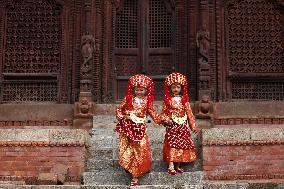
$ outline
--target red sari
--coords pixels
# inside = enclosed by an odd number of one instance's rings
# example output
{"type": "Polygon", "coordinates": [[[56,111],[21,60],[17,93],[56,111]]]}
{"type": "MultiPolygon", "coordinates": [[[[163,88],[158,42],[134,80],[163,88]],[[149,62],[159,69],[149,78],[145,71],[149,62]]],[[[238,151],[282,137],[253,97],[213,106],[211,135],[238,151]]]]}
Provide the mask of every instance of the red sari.
{"type": "Polygon", "coordinates": [[[171,124],[163,124],[167,127],[164,142],[163,153],[163,157],[164,161],[169,162],[191,162],[197,159],[197,156],[195,150],[194,144],[191,138],[190,129],[193,131],[196,129],[195,123],[195,119],[192,112],[190,105],[188,102],[183,105],[177,97],[175,97],[170,100],[168,105],[164,104],[163,109],[161,116],[161,120],[165,122],[171,120],[171,124]],[[183,117],[184,122],[180,122],[177,120],[182,120],[183,117]]]}
{"type": "Polygon", "coordinates": [[[131,173],[133,177],[137,178],[148,172],[150,172],[151,168],[151,152],[147,134],[147,125],[143,122],[137,124],[137,120],[132,120],[128,118],[130,114],[134,115],[134,118],[146,118],[147,115],[150,115],[155,122],[159,122],[159,117],[154,110],[152,106],[147,109],[147,99],[143,98],[136,102],[134,97],[132,104],[133,104],[133,108],[129,108],[128,104],[124,101],[117,107],[116,112],[116,117],[119,122],[116,127],[116,130],[119,134],[119,163],[123,168],[131,173]]]}

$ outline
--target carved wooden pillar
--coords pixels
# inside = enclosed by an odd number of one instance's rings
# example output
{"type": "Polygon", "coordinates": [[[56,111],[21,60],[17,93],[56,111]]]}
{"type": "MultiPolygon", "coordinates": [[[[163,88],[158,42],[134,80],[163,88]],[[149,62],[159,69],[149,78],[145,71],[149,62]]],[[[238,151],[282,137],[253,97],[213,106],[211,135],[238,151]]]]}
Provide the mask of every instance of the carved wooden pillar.
{"type": "Polygon", "coordinates": [[[211,46],[210,27],[211,29],[210,16],[210,5],[208,5],[213,3],[207,0],[203,0],[199,2],[199,13],[197,31],[196,35],[196,39],[197,57],[196,55],[198,71],[197,73],[198,75],[198,100],[195,104],[195,114],[198,119],[198,123],[201,128],[207,128],[211,127],[211,123],[210,119],[212,118],[213,112],[213,104],[211,100],[211,91],[213,87],[211,81],[212,77],[212,73],[211,69],[213,64],[216,63],[212,59],[211,46]]]}
{"type": "Polygon", "coordinates": [[[80,69],[80,87],[79,102],[75,102],[74,113],[74,124],[73,122],[74,127],[79,128],[91,129],[92,128],[93,106],[94,105],[93,100],[92,89],[93,84],[92,83],[93,63],[94,47],[95,41],[92,35],[83,35],[82,38],[81,46],[82,46],[81,50],[82,54],[82,63],[80,69]]]}
{"type": "Polygon", "coordinates": [[[93,33],[91,24],[93,19],[92,18],[92,0],[86,0],[84,6],[85,14],[84,21],[85,19],[84,32],[86,34],[81,37],[81,54],[82,56],[80,68],[80,87],[79,102],[75,102],[74,113],[74,124],[73,122],[74,127],[79,128],[87,129],[88,130],[92,128],[93,108],[94,108],[93,95],[93,80],[94,56],[96,48],[95,47],[95,39],[91,33],[93,33]]]}
{"type": "Polygon", "coordinates": [[[198,58],[198,73],[199,77],[198,90],[199,96],[198,94],[198,99],[202,99],[202,96],[206,95],[210,97],[210,84],[211,86],[210,79],[210,71],[209,56],[210,46],[209,19],[209,9],[207,0],[204,0],[200,2],[200,15],[199,17],[200,19],[198,31],[196,37],[196,43],[198,51],[197,60],[198,58]]]}
{"type": "Polygon", "coordinates": [[[94,102],[99,103],[103,100],[101,98],[102,96],[101,88],[102,72],[102,35],[103,31],[102,29],[103,25],[102,5],[102,1],[100,0],[93,0],[93,10],[93,17],[95,18],[93,23],[95,39],[95,48],[93,66],[93,92],[94,102]]]}
{"type": "MultiPolygon", "coordinates": [[[[0,6],[0,73],[4,72],[2,71],[3,65],[3,60],[2,58],[4,53],[3,51],[4,47],[3,49],[4,44],[2,43],[4,36],[3,37],[4,31],[4,19],[5,21],[4,14],[5,16],[4,11],[4,7],[1,1],[0,0],[1,5],[0,6]]],[[[4,93],[2,92],[3,88],[2,83],[2,76],[0,76],[0,83],[1,81],[0,90],[0,94],[4,93]]],[[[2,96],[1,94],[0,96],[0,102],[2,102],[3,101],[2,96]]]]}
{"type": "Polygon", "coordinates": [[[113,90],[114,68],[112,60],[113,44],[113,11],[114,1],[110,0],[104,0],[103,3],[104,17],[103,22],[103,43],[102,48],[103,52],[102,61],[102,83],[101,89],[102,93],[102,102],[108,103],[113,102],[113,90]]]}

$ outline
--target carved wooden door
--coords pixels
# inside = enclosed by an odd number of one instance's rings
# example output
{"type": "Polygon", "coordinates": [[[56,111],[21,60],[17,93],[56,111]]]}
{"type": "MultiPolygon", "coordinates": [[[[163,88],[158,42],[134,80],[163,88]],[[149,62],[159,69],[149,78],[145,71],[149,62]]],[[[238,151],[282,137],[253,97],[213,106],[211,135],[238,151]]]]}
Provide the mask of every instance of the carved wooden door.
{"type": "Polygon", "coordinates": [[[173,56],[174,16],[174,10],[169,2],[165,0],[125,0],[121,6],[118,9],[114,22],[114,58],[113,58],[116,71],[115,99],[120,100],[124,97],[128,78],[132,75],[139,73],[143,73],[153,77],[155,84],[155,92],[156,100],[161,100],[163,96],[163,85],[164,79],[167,74],[171,73],[175,66],[173,56]]]}

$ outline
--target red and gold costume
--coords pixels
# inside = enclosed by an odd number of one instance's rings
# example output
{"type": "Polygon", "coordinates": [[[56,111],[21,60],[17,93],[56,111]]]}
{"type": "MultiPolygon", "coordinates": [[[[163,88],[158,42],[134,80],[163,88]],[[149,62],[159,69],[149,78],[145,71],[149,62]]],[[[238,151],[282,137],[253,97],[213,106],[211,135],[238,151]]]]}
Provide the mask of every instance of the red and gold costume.
{"type": "Polygon", "coordinates": [[[161,115],[161,120],[167,128],[164,142],[163,155],[164,161],[169,162],[190,162],[196,160],[197,156],[195,150],[194,144],[191,138],[191,134],[189,128],[193,131],[196,131],[195,119],[192,112],[189,102],[188,103],[189,98],[187,92],[187,81],[185,76],[177,72],[171,74],[166,78],[165,83],[165,95],[163,109],[161,115]],[[170,91],[170,86],[175,83],[179,83],[183,88],[183,96],[171,96],[170,91]]]}
{"type": "Polygon", "coordinates": [[[142,74],[138,74],[133,76],[129,79],[126,96],[123,102],[117,107],[116,112],[116,117],[119,122],[116,127],[116,131],[119,132],[119,163],[123,168],[131,173],[133,177],[137,178],[141,176],[145,173],[151,171],[151,155],[150,146],[148,140],[147,132],[147,127],[145,123],[146,116],[150,115],[155,122],[159,123],[159,117],[153,109],[153,97],[154,87],[152,79],[142,74]],[[141,98],[134,97],[132,93],[132,87],[143,87],[147,89],[148,93],[147,97],[141,98]]]}

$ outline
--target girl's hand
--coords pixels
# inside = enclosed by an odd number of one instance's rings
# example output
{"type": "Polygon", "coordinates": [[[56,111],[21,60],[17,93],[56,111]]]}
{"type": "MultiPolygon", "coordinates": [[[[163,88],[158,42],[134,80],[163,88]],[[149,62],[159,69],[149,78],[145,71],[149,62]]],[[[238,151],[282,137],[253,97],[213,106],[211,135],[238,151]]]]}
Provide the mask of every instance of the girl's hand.
{"type": "Polygon", "coordinates": [[[200,132],[200,129],[199,128],[195,128],[193,131],[194,134],[196,134],[200,132]]]}
{"type": "Polygon", "coordinates": [[[164,121],[167,125],[172,124],[172,120],[170,118],[164,121]]]}
{"type": "Polygon", "coordinates": [[[124,119],[129,120],[130,120],[130,116],[129,115],[125,115],[124,118],[124,119]]]}

